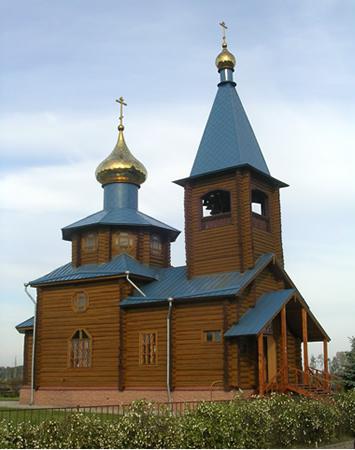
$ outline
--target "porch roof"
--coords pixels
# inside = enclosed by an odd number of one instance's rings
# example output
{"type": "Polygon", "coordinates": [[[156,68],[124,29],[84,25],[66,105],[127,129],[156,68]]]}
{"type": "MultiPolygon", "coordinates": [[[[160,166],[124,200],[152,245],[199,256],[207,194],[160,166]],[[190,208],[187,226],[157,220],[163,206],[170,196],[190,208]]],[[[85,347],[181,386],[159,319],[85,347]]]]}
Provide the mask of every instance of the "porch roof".
{"type": "Polygon", "coordinates": [[[295,294],[296,290],[294,288],[266,293],[262,295],[253,308],[248,309],[246,313],[241,318],[239,322],[235,324],[225,333],[225,337],[232,337],[252,335],[258,335],[263,329],[278,313],[286,302],[295,294]]]}
{"type": "Polygon", "coordinates": [[[310,310],[306,303],[295,288],[282,290],[269,292],[261,296],[256,303],[255,307],[249,309],[241,318],[238,323],[234,324],[225,334],[225,337],[252,336],[260,334],[265,327],[272,321],[281,310],[283,306],[287,305],[286,314],[288,327],[295,336],[302,338],[301,307],[303,307],[307,310],[308,322],[308,341],[320,341],[324,339],[330,340],[328,336],[310,310]]]}

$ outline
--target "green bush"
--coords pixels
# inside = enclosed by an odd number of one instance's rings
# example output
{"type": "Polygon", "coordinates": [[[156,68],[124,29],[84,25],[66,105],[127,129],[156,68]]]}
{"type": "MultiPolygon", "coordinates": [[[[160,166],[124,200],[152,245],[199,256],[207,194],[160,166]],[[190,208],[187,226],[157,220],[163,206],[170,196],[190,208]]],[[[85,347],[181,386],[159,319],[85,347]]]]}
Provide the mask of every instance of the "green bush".
{"type": "Polygon", "coordinates": [[[16,424],[5,420],[0,421],[0,448],[265,448],[316,447],[345,434],[355,434],[355,390],[337,396],[327,401],[318,401],[284,395],[273,395],[269,397],[248,399],[237,398],[233,401],[221,403],[202,402],[195,410],[187,412],[181,417],[175,417],[166,409],[157,414],[157,410],[154,404],[142,401],[133,403],[125,415],[121,416],[78,413],[65,417],[46,420],[33,424],[26,422],[16,424]]]}

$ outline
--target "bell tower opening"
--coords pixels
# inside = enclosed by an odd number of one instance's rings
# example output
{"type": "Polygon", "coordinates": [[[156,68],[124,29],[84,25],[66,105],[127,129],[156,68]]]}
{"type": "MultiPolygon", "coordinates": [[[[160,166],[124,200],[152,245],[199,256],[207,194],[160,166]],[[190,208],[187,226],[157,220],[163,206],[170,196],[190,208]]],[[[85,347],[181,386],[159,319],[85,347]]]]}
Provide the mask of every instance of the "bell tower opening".
{"type": "Polygon", "coordinates": [[[268,197],[266,193],[262,191],[257,189],[253,189],[251,195],[251,204],[252,218],[253,226],[261,229],[265,231],[270,231],[269,222],[269,206],[268,197]]]}
{"type": "Polygon", "coordinates": [[[215,190],[209,192],[202,197],[202,218],[208,217],[212,217],[223,214],[230,214],[231,210],[230,192],[223,190],[215,190]]]}

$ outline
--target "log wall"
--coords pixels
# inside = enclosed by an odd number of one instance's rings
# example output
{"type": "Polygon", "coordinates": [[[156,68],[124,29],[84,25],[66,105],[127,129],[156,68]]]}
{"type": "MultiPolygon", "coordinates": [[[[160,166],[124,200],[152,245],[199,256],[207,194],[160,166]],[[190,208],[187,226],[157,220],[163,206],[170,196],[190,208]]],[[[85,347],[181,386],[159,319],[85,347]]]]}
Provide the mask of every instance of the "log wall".
{"type": "Polygon", "coordinates": [[[119,316],[120,282],[116,281],[107,281],[66,286],[46,287],[39,289],[36,351],[36,387],[47,386],[61,386],[82,387],[99,386],[110,387],[118,385],[119,326],[119,316]],[[92,358],[91,367],[85,368],[70,368],[70,339],[77,329],[84,329],[92,338],[92,358]],[[87,294],[89,301],[88,309],[84,312],[75,312],[72,303],[75,293],[83,291],[87,294]]]}

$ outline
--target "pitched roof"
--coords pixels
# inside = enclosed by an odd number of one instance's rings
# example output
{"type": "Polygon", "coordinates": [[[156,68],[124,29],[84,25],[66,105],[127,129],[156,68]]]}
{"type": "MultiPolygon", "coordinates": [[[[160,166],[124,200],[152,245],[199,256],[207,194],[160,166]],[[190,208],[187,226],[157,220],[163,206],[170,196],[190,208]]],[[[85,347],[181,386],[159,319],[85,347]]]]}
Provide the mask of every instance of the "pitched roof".
{"type": "Polygon", "coordinates": [[[234,83],[220,83],[199,147],[191,172],[190,177],[196,176],[233,167],[248,165],[269,176],[270,173],[245,111],[235,88],[234,83]]]}
{"type": "Polygon", "coordinates": [[[169,232],[174,241],[180,233],[180,231],[143,213],[131,208],[115,208],[117,209],[105,210],[97,212],[63,228],[62,229],[63,239],[69,239],[72,232],[78,229],[90,226],[99,225],[118,225],[131,226],[131,225],[143,227],[154,227],[169,232]]]}
{"type": "Polygon", "coordinates": [[[24,333],[26,329],[30,329],[33,328],[34,321],[34,317],[32,315],[32,317],[17,325],[16,324],[16,328],[20,333],[24,333]]]}
{"type": "Polygon", "coordinates": [[[187,278],[187,271],[185,266],[173,268],[160,269],[158,273],[158,280],[152,282],[144,286],[143,290],[146,296],[134,296],[124,299],[121,303],[121,307],[137,306],[166,301],[171,296],[174,300],[236,295],[250,283],[273,259],[274,254],[268,253],[259,257],[253,269],[248,270],[243,273],[237,272],[223,272],[210,275],[198,276],[191,278],[187,278]]]}
{"type": "Polygon", "coordinates": [[[256,303],[255,307],[249,309],[242,317],[237,324],[233,325],[225,334],[225,337],[231,337],[251,335],[258,335],[262,330],[279,312],[284,304],[286,304],[291,297],[296,293],[296,289],[285,289],[287,290],[273,291],[262,295],[256,303]]]}
{"type": "Polygon", "coordinates": [[[157,271],[154,269],[143,264],[126,254],[121,254],[107,263],[97,264],[89,264],[76,267],[69,263],[58,268],[48,274],[41,277],[30,282],[31,286],[37,286],[50,283],[57,283],[61,281],[68,281],[112,276],[124,274],[128,271],[131,274],[150,279],[157,279],[157,271]]]}

